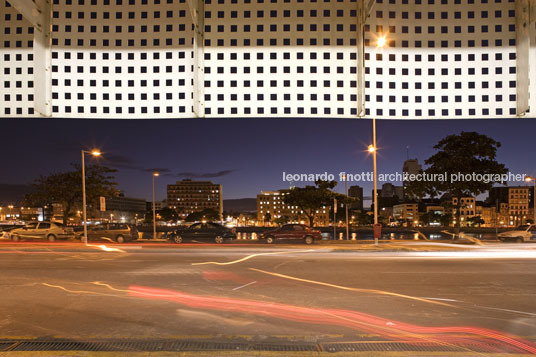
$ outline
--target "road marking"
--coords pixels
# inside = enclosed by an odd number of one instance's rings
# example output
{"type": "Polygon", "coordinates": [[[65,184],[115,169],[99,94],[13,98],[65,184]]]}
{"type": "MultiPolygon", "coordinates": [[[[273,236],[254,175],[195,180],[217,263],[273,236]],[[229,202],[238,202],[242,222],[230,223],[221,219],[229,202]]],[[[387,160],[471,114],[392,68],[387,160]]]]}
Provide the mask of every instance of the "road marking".
{"type": "Polygon", "coordinates": [[[248,268],[251,270],[270,275],[286,279],[304,282],[319,285],[330,287],[343,290],[359,292],[364,292],[376,294],[383,295],[398,297],[406,299],[415,300],[427,303],[453,307],[453,305],[445,303],[439,301],[435,301],[423,298],[406,295],[387,291],[372,289],[367,289],[355,288],[343,286],[327,283],[305,279],[290,276],[266,271],[254,268],[248,268]]]}
{"type": "Polygon", "coordinates": [[[255,281],[248,283],[244,285],[237,287],[231,290],[234,290],[232,291],[236,290],[246,287],[253,284],[257,282],[258,281],[255,281]]]}
{"type": "Polygon", "coordinates": [[[521,314],[532,316],[536,316],[536,313],[533,313],[521,311],[515,310],[498,308],[482,306],[477,306],[481,308],[495,310],[509,312],[521,314]]]}
{"type": "Polygon", "coordinates": [[[454,302],[462,302],[464,301],[454,300],[456,299],[439,298],[423,297],[422,298],[422,299],[431,300],[443,301],[454,302]]]}
{"type": "Polygon", "coordinates": [[[218,265],[230,265],[239,263],[253,258],[258,256],[273,255],[298,253],[302,253],[314,251],[313,249],[309,249],[307,250],[303,250],[288,252],[290,251],[276,252],[262,253],[254,254],[247,256],[237,260],[221,263],[223,262],[208,262],[196,263],[192,263],[192,265],[207,265],[211,264],[218,265]]]}

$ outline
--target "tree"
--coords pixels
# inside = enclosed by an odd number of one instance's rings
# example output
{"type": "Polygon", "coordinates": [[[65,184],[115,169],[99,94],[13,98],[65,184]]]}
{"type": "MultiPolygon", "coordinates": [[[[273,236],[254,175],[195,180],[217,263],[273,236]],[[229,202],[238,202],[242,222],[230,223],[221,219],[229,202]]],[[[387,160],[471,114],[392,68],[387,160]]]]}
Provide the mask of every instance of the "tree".
{"type": "MultiPolygon", "coordinates": [[[[55,203],[61,203],[63,210],[63,222],[67,223],[68,219],[74,215],[77,209],[82,209],[82,181],[81,166],[77,164],[72,164],[73,170],[55,173],[48,176],[41,176],[36,179],[32,185],[31,192],[24,197],[25,205],[37,207],[41,207],[55,203]]],[[[99,201],[99,196],[110,197],[115,196],[118,192],[115,187],[117,184],[114,180],[113,174],[116,170],[104,166],[96,165],[87,165],[85,169],[86,177],[86,197],[87,205],[96,207],[99,201]]]]}
{"type": "Polygon", "coordinates": [[[274,220],[274,224],[275,223],[279,225],[283,225],[288,223],[290,219],[289,218],[288,216],[284,215],[283,215],[278,218],[274,220]]]}
{"type": "Polygon", "coordinates": [[[453,215],[446,213],[431,212],[433,211],[430,212],[422,213],[419,218],[420,222],[428,226],[432,224],[439,224],[443,226],[449,226],[453,215]]]}
{"type": "Polygon", "coordinates": [[[440,215],[440,224],[445,227],[449,227],[452,221],[453,216],[452,213],[448,213],[448,212],[446,213],[442,213],[444,214],[440,215]]]}
{"type": "Polygon", "coordinates": [[[480,215],[475,216],[469,217],[466,220],[469,225],[474,226],[478,226],[478,228],[481,224],[485,224],[485,222],[480,215]]]}
{"type": "Polygon", "coordinates": [[[373,216],[368,214],[365,212],[359,212],[355,214],[355,221],[357,225],[370,225],[374,223],[374,218],[373,216]]]}
{"type": "Polygon", "coordinates": [[[159,214],[162,220],[167,222],[168,221],[177,221],[178,219],[178,215],[176,211],[168,207],[165,207],[160,210],[159,210],[157,214],[159,214]]]}
{"type": "Polygon", "coordinates": [[[270,222],[272,217],[271,216],[270,212],[266,212],[266,214],[264,216],[264,224],[268,223],[270,222]]]}
{"type": "Polygon", "coordinates": [[[326,206],[332,205],[333,201],[333,198],[344,199],[344,196],[331,191],[335,187],[337,183],[336,181],[330,181],[318,180],[314,182],[316,186],[308,185],[304,187],[296,187],[290,190],[288,194],[284,196],[284,201],[286,205],[297,206],[309,220],[310,227],[313,227],[315,218],[322,209],[326,206]]]}
{"type": "Polygon", "coordinates": [[[458,135],[449,135],[439,141],[434,147],[437,152],[427,159],[424,164],[429,166],[424,172],[430,177],[447,174],[445,181],[433,180],[425,182],[409,181],[407,185],[411,193],[418,196],[428,195],[432,196],[443,194],[450,200],[456,198],[454,209],[456,220],[456,232],[459,232],[461,210],[461,198],[476,196],[491,189],[494,183],[499,182],[492,176],[487,176],[491,180],[487,181],[454,179],[460,175],[473,177],[473,175],[501,175],[507,173],[505,165],[496,161],[496,153],[501,144],[488,136],[473,132],[462,132],[458,135]]]}
{"type": "Polygon", "coordinates": [[[213,209],[208,208],[201,211],[195,212],[190,214],[186,217],[186,221],[188,222],[203,221],[218,221],[220,217],[219,216],[219,212],[213,209]]]}

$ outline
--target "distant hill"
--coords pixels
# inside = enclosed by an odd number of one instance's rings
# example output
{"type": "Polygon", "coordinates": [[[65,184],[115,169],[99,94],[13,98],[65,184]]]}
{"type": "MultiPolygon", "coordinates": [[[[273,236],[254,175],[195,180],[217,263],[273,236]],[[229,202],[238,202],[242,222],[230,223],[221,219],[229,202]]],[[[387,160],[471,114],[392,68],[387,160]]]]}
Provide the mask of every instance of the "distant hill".
{"type": "Polygon", "coordinates": [[[243,198],[241,199],[229,199],[223,200],[223,207],[224,211],[229,212],[253,212],[257,210],[256,198],[243,198]]]}
{"type": "Polygon", "coordinates": [[[4,206],[12,204],[15,205],[20,205],[20,203],[23,199],[26,194],[30,192],[32,186],[21,184],[0,184],[0,206],[4,206]]]}

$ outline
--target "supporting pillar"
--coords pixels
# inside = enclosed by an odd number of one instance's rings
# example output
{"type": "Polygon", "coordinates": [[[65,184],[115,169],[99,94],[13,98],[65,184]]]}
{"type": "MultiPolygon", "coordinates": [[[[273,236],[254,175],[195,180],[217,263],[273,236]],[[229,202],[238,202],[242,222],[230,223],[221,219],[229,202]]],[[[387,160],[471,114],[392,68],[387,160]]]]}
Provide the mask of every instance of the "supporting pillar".
{"type": "Polygon", "coordinates": [[[194,37],[193,50],[194,62],[193,85],[193,108],[194,114],[198,117],[205,117],[204,84],[204,7],[204,0],[188,0],[188,3],[194,26],[194,37]]]}
{"type": "Polygon", "coordinates": [[[515,4],[516,22],[516,116],[526,116],[528,111],[531,117],[536,117],[536,18],[536,0],[516,0],[515,4]]]}
{"type": "Polygon", "coordinates": [[[13,7],[27,20],[34,26],[33,54],[34,68],[34,110],[41,115],[48,117],[52,115],[52,91],[51,58],[51,25],[52,9],[51,0],[8,0],[13,7]]]}
{"type": "Polygon", "coordinates": [[[365,117],[365,77],[364,73],[365,63],[365,50],[364,39],[365,35],[364,31],[364,27],[373,7],[375,0],[357,0],[357,16],[358,22],[357,26],[358,30],[357,37],[357,88],[358,92],[357,97],[357,117],[365,117]]]}

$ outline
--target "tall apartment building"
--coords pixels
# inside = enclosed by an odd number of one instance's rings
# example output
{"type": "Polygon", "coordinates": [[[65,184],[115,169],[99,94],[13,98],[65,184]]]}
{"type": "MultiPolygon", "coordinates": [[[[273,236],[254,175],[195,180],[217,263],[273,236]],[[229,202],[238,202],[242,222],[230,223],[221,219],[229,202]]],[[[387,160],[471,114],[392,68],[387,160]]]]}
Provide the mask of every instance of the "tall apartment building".
{"type": "Polygon", "coordinates": [[[525,223],[527,218],[532,218],[532,212],[529,208],[530,198],[532,187],[526,186],[501,186],[499,187],[494,187],[489,191],[489,195],[487,200],[489,204],[492,204],[499,208],[501,220],[505,225],[514,226],[525,223]]]}
{"type": "MultiPolygon", "coordinates": [[[[262,225],[265,225],[272,222],[277,219],[286,216],[290,222],[309,224],[309,220],[297,206],[291,206],[284,203],[284,198],[291,190],[286,189],[275,191],[263,191],[257,195],[257,222],[262,225]],[[270,218],[270,222],[266,222],[266,216],[268,212],[270,218]]],[[[323,207],[322,209],[318,210],[315,219],[315,226],[325,226],[329,225],[329,208],[323,207]]]]}
{"type": "Polygon", "coordinates": [[[460,118],[514,118],[520,115],[536,117],[536,65],[533,53],[536,39],[536,19],[533,2],[508,0],[480,1],[441,0],[326,1],[174,0],[56,0],[23,4],[18,0],[0,2],[1,27],[0,38],[2,81],[0,88],[0,117],[117,118],[242,117],[308,117],[413,119],[460,118]],[[378,38],[385,39],[385,46],[378,48],[378,38]],[[50,28],[37,25],[50,23],[50,28]]]}
{"type": "Polygon", "coordinates": [[[514,226],[525,223],[527,218],[533,218],[529,217],[529,192],[530,188],[525,186],[518,186],[516,187],[508,187],[508,212],[510,224],[514,226]]]}
{"type": "MultiPolygon", "coordinates": [[[[414,175],[418,174],[422,169],[422,166],[419,164],[417,159],[409,159],[405,161],[404,161],[402,170],[403,174],[414,175]]],[[[403,185],[404,197],[407,198],[406,190],[407,184],[408,182],[404,180],[403,185]]]]}
{"type": "Polygon", "coordinates": [[[194,181],[189,179],[185,179],[174,184],[167,185],[167,203],[168,207],[176,210],[181,219],[186,218],[189,214],[207,209],[212,209],[220,213],[220,219],[222,218],[223,210],[222,186],[219,184],[215,184],[210,181],[194,181]]]}
{"type": "Polygon", "coordinates": [[[348,196],[356,200],[350,204],[350,209],[355,210],[363,211],[363,189],[362,187],[357,185],[353,185],[348,188],[348,196]]]}

